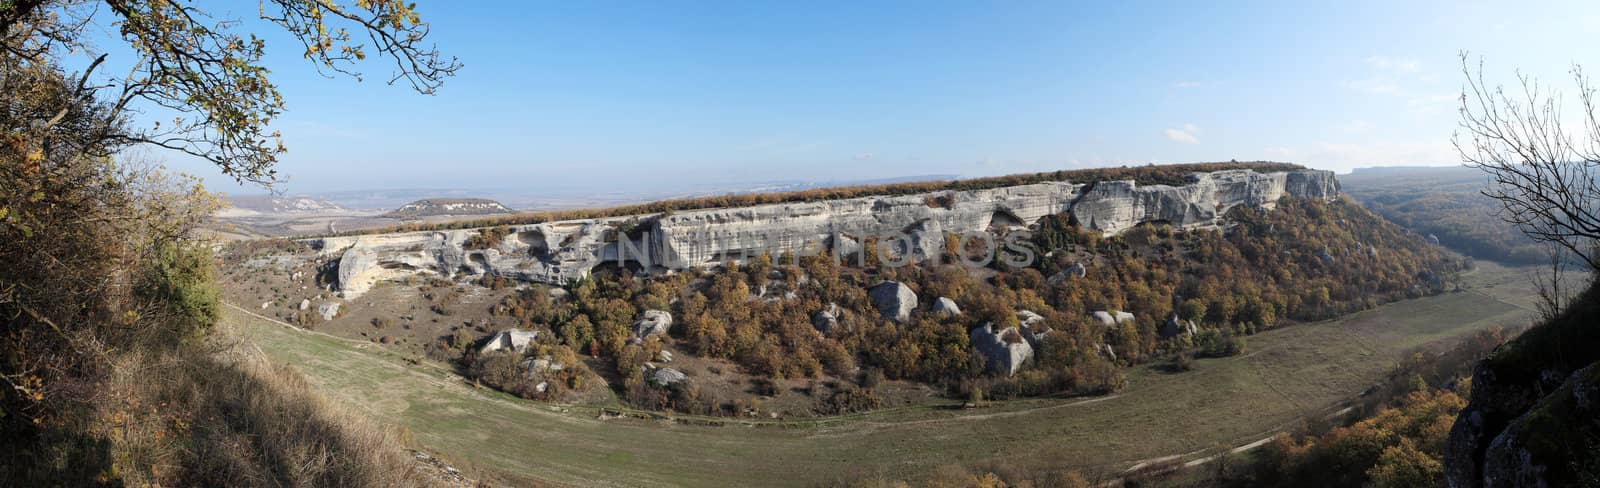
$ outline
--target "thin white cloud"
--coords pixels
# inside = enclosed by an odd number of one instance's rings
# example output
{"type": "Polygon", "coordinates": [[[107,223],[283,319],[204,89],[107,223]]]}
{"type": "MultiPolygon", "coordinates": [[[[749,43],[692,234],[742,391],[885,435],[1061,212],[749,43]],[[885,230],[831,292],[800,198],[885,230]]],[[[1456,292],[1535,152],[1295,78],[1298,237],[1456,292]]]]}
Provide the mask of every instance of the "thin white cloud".
{"type": "Polygon", "coordinates": [[[1197,81],[1180,81],[1172,84],[1172,87],[1181,89],[1198,87],[1202,85],[1202,83],[1197,81]]]}
{"type": "Polygon", "coordinates": [[[1341,132],[1350,133],[1364,133],[1370,131],[1372,128],[1372,124],[1364,120],[1356,119],[1340,125],[1337,127],[1341,132]]]}
{"type": "Polygon", "coordinates": [[[1345,87],[1361,92],[1376,95],[1397,96],[1406,95],[1406,90],[1401,85],[1414,85],[1416,81],[1430,82],[1438,78],[1436,74],[1425,72],[1418,61],[1413,59],[1397,58],[1385,56],[1370,56],[1364,60],[1372,72],[1372,76],[1364,79],[1341,82],[1345,87]]]}
{"type": "Polygon", "coordinates": [[[1165,129],[1164,134],[1167,139],[1174,142],[1189,144],[1196,144],[1200,142],[1197,136],[1199,128],[1192,124],[1184,124],[1182,128],[1171,128],[1165,129]]]}
{"type": "Polygon", "coordinates": [[[1400,59],[1383,56],[1371,56],[1366,59],[1367,63],[1376,69],[1401,73],[1416,73],[1420,71],[1420,66],[1419,62],[1413,59],[1400,59]]]}
{"type": "Polygon", "coordinates": [[[1407,100],[1407,109],[1412,112],[1417,113],[1426,113],[1450,106],[1459,99],[1459,94],[1451,93],[1442,93],[1440,94],[1413,97],[1407,100]]]}
{"type": "Polygon", "coordinates": [[[1381,76],[1360,80],[1343,82],[1345,86],[1352,89],[1366,93],[1380,95],[1398,95],[1401,91],[1398,86],[1391,78],[1381,76]]]}

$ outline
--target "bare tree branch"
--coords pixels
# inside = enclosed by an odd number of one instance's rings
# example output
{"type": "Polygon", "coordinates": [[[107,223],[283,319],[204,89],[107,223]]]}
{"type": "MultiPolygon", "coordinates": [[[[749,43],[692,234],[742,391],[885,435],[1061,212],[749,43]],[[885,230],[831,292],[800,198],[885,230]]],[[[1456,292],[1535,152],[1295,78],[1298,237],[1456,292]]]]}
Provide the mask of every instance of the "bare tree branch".
{"type": "Polygon", "coordinates": [[[1595,92],[1590,80],[1577,65],[1571,71],[1579,96],[1583,122],[1581,134],[1569,132],[1565,127],[1561,93],[1543,88],[1536,79],[1519,74],[1520,93],[1508,94],[1502,86],[1492,87],[1485,81],[1481,59],[1474,70],[1466,53],[1461,53],[1462,68],[1467,84],[1460,99],[1461,127],[1451,142],[1466,164],[1484,171],[1492,184],[1483,194],[1501,203],[1500,217],[1537,241],[1549,243],[1571,253],[1594,270],[1600,270],[1600,258],[1595,245],[1600,236],[1600,185],[1596,181],[1596,166],[1600,164],[1600,126],[1597,122],[1595,92]]]}

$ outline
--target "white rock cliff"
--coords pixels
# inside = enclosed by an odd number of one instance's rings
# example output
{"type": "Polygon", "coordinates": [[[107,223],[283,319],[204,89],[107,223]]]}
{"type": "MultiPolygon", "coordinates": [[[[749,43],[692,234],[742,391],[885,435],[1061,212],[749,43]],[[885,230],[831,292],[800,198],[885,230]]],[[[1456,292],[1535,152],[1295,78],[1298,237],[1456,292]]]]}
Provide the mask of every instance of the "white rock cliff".
{"type": "Polygon", "coordinates": [[[1082,226],[1108,234],[1119,233],[1145,222],[1163,222],[1183,228],[1214,227],[1229,209],[1244,204],[1270,209],[1281,196],[1330,200],[1339,194],[1339,186],[1332,172],[1313,170],[1261,173],[1245,169],[1190,174],[1190,184],[1178,187],[1163,185],[1141,186],[1132,181],[1104,181],[1088,184],[1052,182],[979,190],[949,190],[922,194],[857,198],[685,211],[657,214],[508,226],[508,235],[493,249],[468,249],[464,246],[476,229],[305,239],[326,259],[337,259],[338,286],[347,298],[364,293],[377,283],[418,275],[471,278],[491,274],[524,281],[560,284],[582,277],[602,264],[618,264],[648,271],[708,265],[765,253],[825,253],[829,249],[854,249],[866,236],[890,243],[886,255],[937,256],[946,234],[980,235],[991,229],[1031,225],[1047,215],[1069,212],[1082,226]]]}

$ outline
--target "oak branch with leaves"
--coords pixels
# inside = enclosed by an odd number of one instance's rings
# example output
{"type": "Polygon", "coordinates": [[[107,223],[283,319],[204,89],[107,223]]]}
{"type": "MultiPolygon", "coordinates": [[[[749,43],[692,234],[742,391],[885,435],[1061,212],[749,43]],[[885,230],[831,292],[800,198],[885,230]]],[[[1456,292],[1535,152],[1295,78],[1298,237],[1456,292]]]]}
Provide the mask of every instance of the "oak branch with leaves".
{"type": "MultiPolygon", "coordinates": [[[[15,66],[38,65],[56,66],[76,53],[94,52],[84,35],[92,27],[106,27],[132,48],[139,58],[122,75],[95,76],[107,56],[94,57],[80,75],[75,91],[67,96],[105,104],[97,141],[84,147],[117,149],[144,144],[175,150],[209,160],[238,181],[269,185],[278,180],[273,166],[284,149],[280,135],[268,127],[284,109],[284,100],[261,62],[267,47],[263,39],[243,30],[237,19],[216,19],[191,2],[168,0],[0,0],[0,44],[15,66]],[[148,127],[134,127],[126,123],[131,112],[173,117],[148,127]]],[[[431,94],[462,66],[455,58],[442,56],[427,40],[429,29],[412,3],[388,0],[360,0],[342,3],[330,0],[261,0],[259,18],[289,33],[300,42],[305,56],[326,76],[343,75],[361,79],[357,64],[373,54],[395,63],[389,83],[408,82],[418,93],[431,94]]],[[[45,119],[45,129],[60,120],[45,119]]]]}

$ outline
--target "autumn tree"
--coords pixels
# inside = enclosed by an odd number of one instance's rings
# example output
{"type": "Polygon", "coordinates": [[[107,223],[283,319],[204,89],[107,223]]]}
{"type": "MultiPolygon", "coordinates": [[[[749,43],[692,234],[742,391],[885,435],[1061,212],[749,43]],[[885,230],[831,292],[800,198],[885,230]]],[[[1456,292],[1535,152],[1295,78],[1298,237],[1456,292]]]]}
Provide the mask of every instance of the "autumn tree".
{"type": "MultiPolygon", "coordinates": [[[[214,18],[193,3],[162,0],[0,0],[0,263],[0,381],[0,485],[179,484],[215,485],[238,484],[221,478],[188,480],[117,479],[116,472],[136,476],[153,471],[147,466],[110,467],[104,434],[91,431],[99,394],[117,363],[165,357],[205,358],[211,351],[186,349],[216,321],[220,306],[211,272],[210,249],[197,243],[199,225],[214,212],[218,200],[191,179],[173,177],[127,156],[133,147],[160,148],[206,159],[237,181],[270,184],[278,179],[273,167],[285,148],[270,125],[286,106],[262,61],[268,46],[241,21],[214,18]],[[101,32],[128,46],[135,59],[116,60],[94,48],[101,32]],[[134,119],[161,120],[144,125],[134,119]]],[[[259,27],[285,31],[320,71],[357,76],[357,63],[370,54],[396,63],[391,82],[406,82],[421,93],[431,93],[461,65],[426,44],[427,27],[411,3],[373,0],[344,4],[331,0],[271,0],[260,3],[259,27]]],[[[215,366],[165,369],[173,375],[216,373],[215,366]]],[[[215,447],[192,437],[189,456],[201,456],[215,447]]],[[[182,460],[165,459],[163,468],[183,469],[182,460]]],[[[337,452],[337,446],[320,444],[305,449],[337,452]]],[[[303,480],[275,479],[278,484],[306,484],[303,480]]]]}

